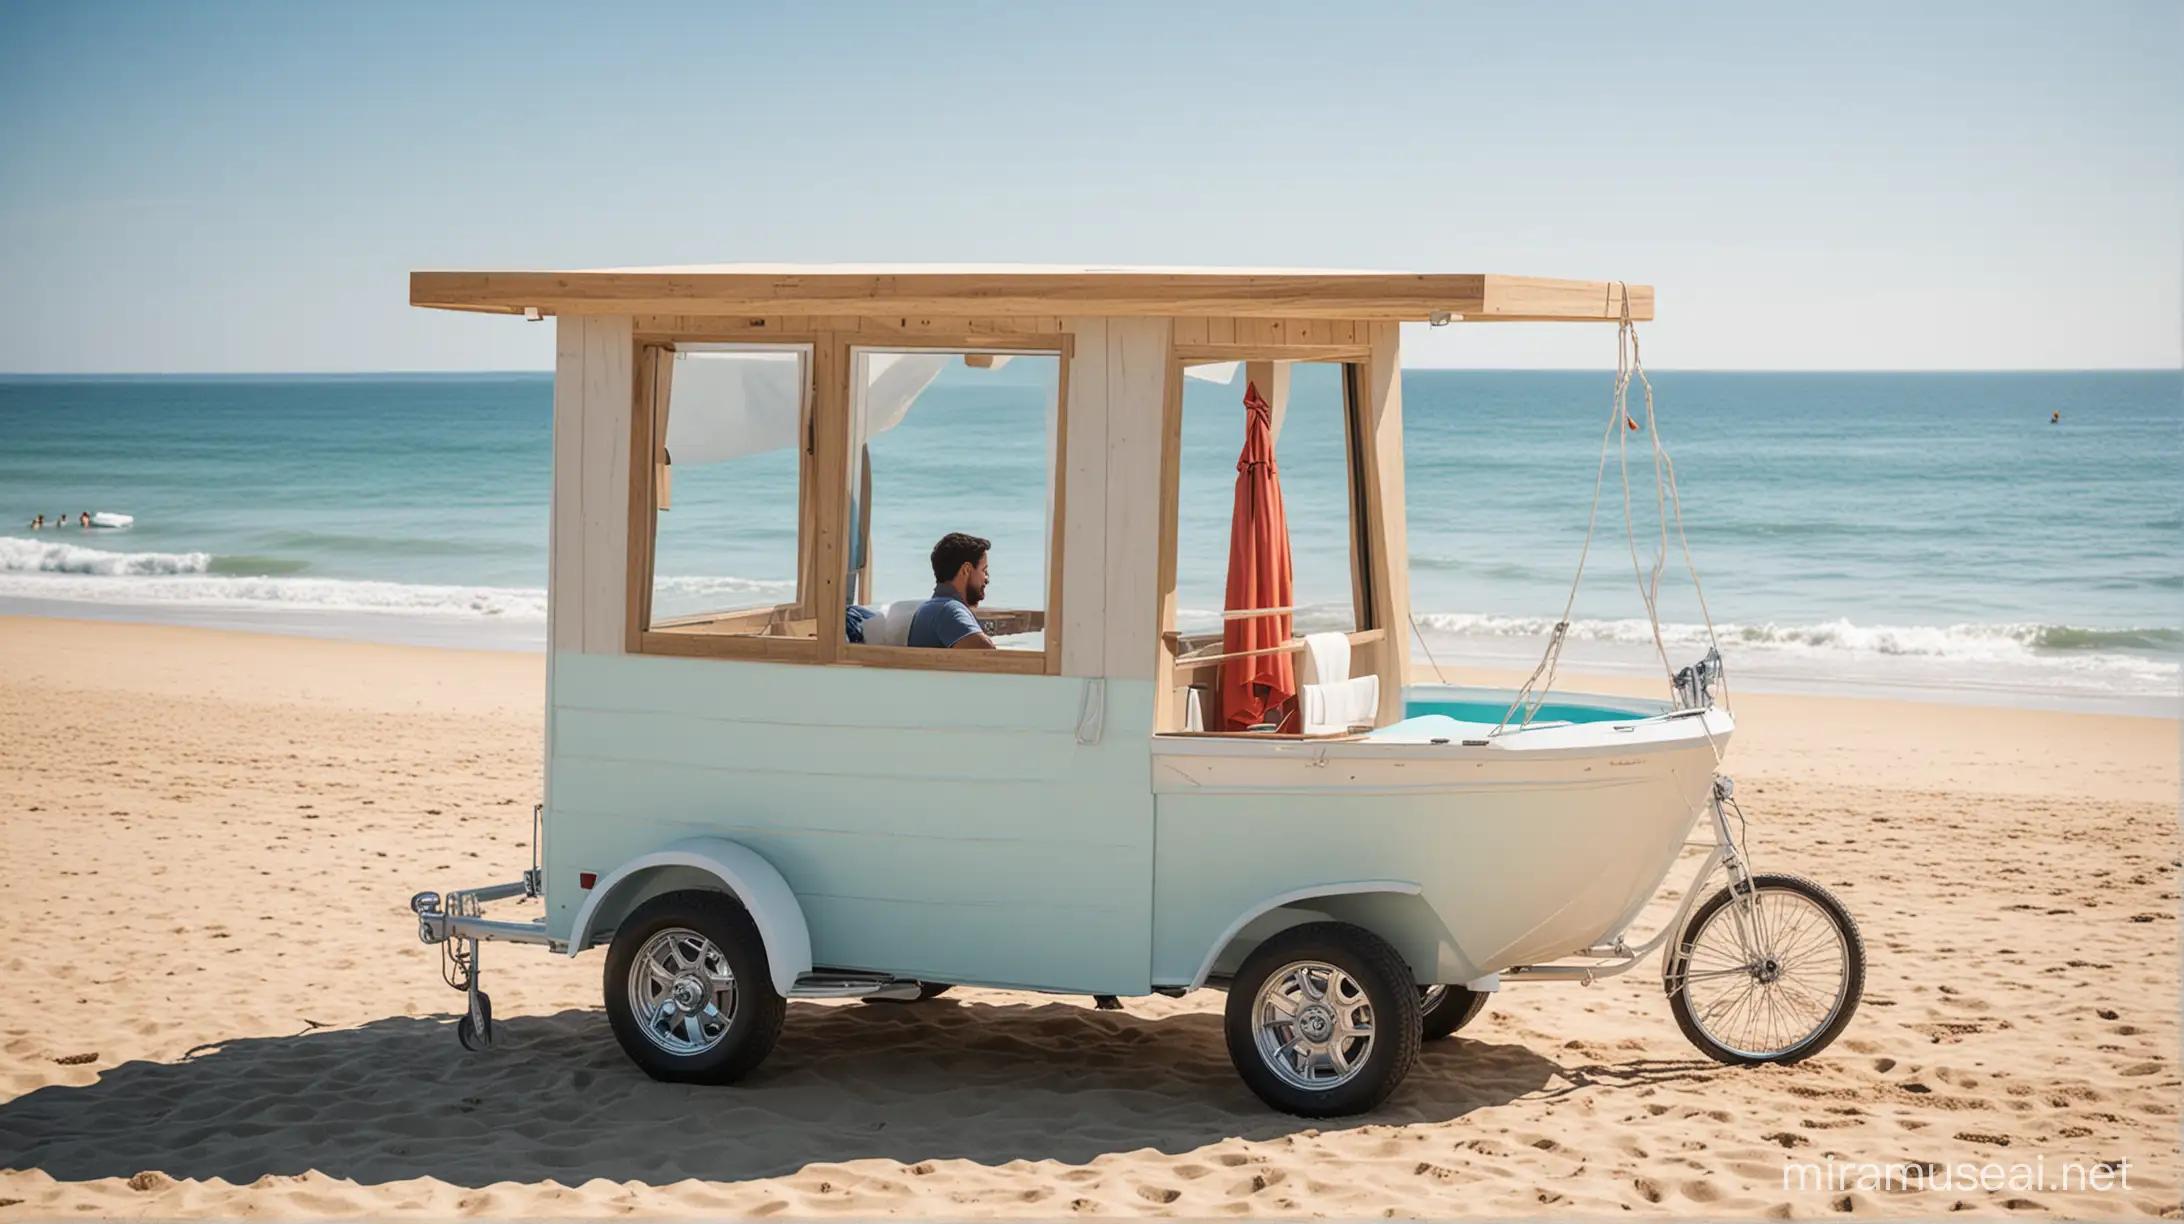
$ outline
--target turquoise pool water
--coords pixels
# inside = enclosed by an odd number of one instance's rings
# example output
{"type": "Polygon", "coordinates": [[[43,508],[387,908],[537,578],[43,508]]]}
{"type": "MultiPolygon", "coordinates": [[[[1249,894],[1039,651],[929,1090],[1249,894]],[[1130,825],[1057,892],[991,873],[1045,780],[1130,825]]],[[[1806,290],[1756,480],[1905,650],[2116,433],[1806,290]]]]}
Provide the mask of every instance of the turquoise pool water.
{"type": "MultiPolygon", "coordinates": [[[[1411,699],[1405,703],[1405,715],[1412,718],[1424,715],[1442,715],[1462,722],[1498,724],[1508,708],[1508,701],[1428,699],[1411,699]]],[[[1541,707],[1533,718],[1534,722],[1564,721],[1574,723],[1635,720],[1652,716],[1652,712],[1595,705],[1551,702],[1541,707]]]]}

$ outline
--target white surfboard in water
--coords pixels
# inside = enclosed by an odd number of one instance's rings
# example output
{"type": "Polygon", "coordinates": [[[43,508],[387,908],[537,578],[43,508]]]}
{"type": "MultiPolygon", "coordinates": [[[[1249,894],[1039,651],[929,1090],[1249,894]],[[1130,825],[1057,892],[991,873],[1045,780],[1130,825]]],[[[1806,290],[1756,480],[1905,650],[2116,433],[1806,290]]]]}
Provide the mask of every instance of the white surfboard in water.
{"type": "Polygon", "coordinates": [[[108,512],[97,512],[91,515],[90,526],[97,528],[125,528],[133,525],[133,515],[108,512]]]}

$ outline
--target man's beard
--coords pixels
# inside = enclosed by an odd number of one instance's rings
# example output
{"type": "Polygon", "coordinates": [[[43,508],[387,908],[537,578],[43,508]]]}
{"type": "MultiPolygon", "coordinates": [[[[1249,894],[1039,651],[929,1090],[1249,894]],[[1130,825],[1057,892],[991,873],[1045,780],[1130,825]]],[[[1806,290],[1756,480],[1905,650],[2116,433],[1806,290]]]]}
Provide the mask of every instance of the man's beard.
{"type": "Polygon", "coordinates": [[[985,584],[974,584],[966,584],[966,603],[974,607],[982,603],[986,588],[985,584]]]}

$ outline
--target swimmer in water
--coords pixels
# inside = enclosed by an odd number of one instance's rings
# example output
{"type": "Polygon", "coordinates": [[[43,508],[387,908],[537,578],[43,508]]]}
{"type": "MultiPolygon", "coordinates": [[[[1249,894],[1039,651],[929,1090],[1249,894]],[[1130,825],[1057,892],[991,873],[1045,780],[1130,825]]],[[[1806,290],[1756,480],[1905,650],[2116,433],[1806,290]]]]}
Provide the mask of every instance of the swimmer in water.
{"type": "Polygon", "coordinates": [[[45,516],[41,513],[36,516],[30,525],[30,529],[35,530],[43,529],[45,525],[45,516]]]}
{"type": "Polygon", "coordinates": [[[2060,413],[2058,409],[2051,415],[2051,424],[2057,424],[2060,420],[2060,413]]]}

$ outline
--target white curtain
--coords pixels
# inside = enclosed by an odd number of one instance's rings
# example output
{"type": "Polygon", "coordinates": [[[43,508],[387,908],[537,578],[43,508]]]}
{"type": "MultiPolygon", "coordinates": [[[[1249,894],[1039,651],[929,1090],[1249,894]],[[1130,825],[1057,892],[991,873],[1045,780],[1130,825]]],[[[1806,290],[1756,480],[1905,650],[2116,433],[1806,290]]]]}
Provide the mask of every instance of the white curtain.
{"type": "MultiPolygon", "coordinates": [[[[665,446],[676,465],[708,463],[802,445],[801,426],[806,385],[805,356],[799,352],[685,348],[676,353],[665,446]]],[[[869,354],[861,408],[865,440],[900,424],[911,406],[952,355],[945,354],[869,354]]]]}

